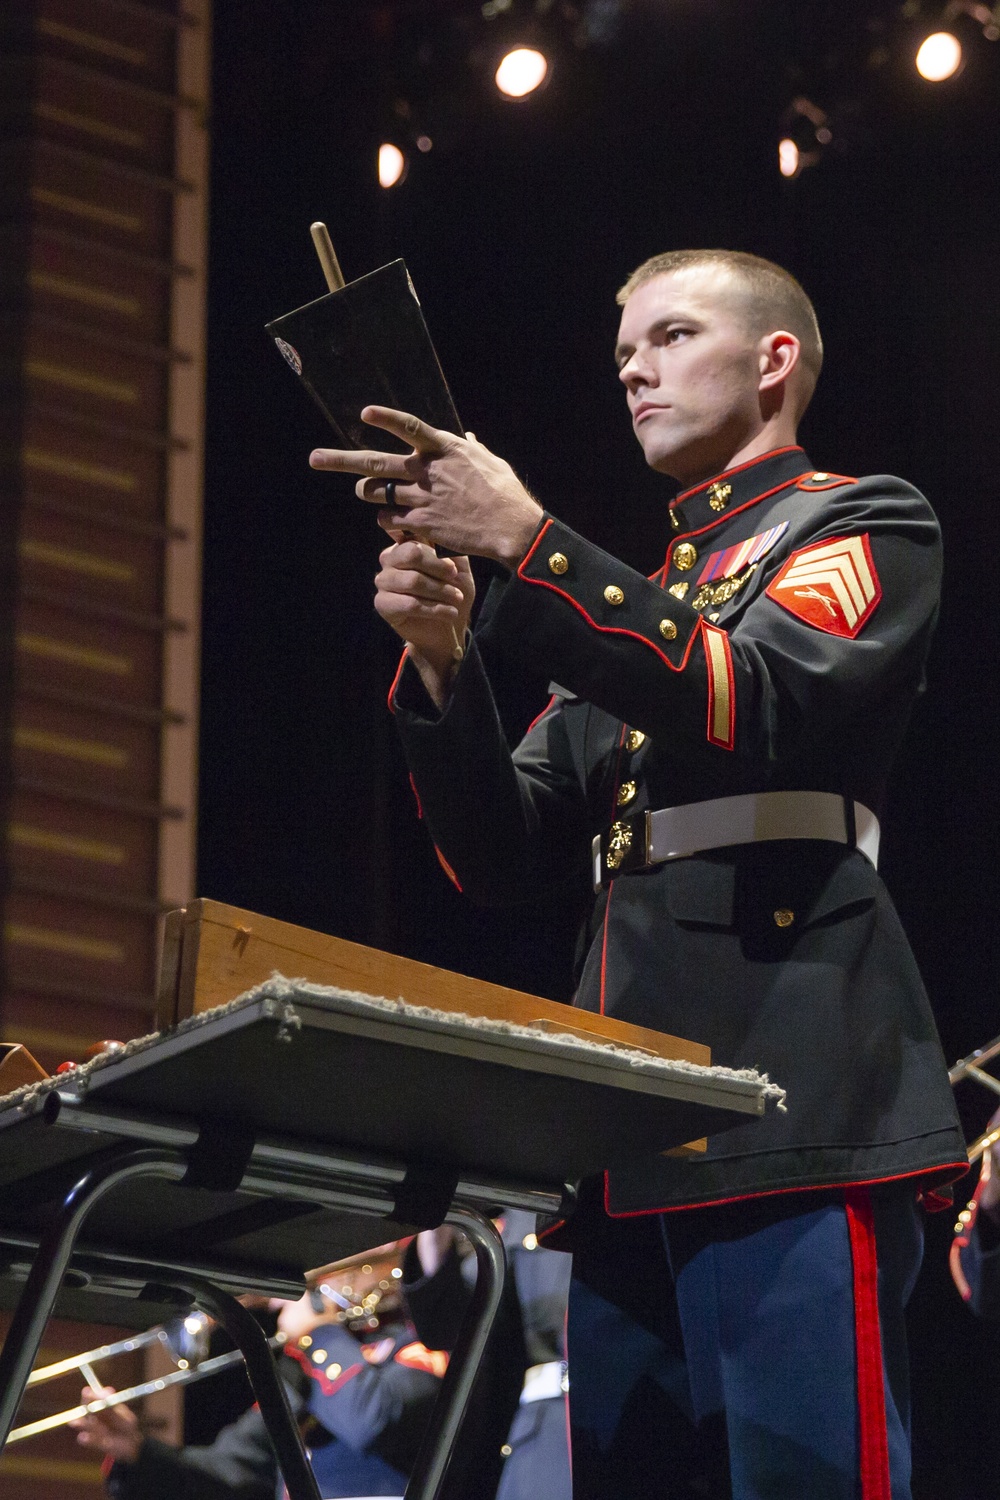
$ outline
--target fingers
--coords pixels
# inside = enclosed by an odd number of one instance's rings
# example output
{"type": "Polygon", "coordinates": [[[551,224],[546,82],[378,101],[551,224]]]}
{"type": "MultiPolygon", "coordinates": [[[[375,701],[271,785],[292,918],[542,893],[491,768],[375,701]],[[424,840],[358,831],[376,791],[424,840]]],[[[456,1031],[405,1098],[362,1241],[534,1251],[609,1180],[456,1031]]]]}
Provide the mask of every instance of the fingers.
{"type": "MultiPolygon", "coordinates": [[[[464,602],[464,595],[461,589],[454,584],[434,578],[422,572],[393,568],[387,568],[378,574],[375,581],[378,592],[436,606],[444,606],[456,612],[464,602]]],[[[408,610],[414,605],[407,605],[408,610]]]]}
{"type": "Polygon", "coordinates": [[[384,549],[378,558],[383,567],[412,568],[427,572],[433,577],[454,582],[457,576],[459,559],[439,556],[430,545],[411,539],[406,539],[384,549]]]}
{"type": "Polygon", "coordinates": [[[432,427],[414,415],[381,406],[373,405],[363,408],[361,415],[363,421],[386,431],[408,443],[418,452],[425,454],[434,454],[444,452],[457,441],[454,435],[432,427]]]}
{"type": "Polygon", "coordinates": [[[367,475],[384,480],[391,479],[404,482],[410,477],[406,466],[410,461],[410,455],[390,454],[373,450],[348,450],[316,449],[309,455],[309,465],[314,469],[367,475]]]}

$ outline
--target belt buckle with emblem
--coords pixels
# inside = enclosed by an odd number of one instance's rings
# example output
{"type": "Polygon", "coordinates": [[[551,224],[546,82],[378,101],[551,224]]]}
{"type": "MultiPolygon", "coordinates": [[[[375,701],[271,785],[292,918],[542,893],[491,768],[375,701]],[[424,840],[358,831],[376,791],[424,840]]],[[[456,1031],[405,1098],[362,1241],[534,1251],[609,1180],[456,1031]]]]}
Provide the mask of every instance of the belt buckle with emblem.
{"type": "Polygon", "coordinates": [[[601,834],[601,864],[608,877],[612,878],[618,875],[645,868],[648,864],[649,838],[649,823],[648,812],[615,821],[610,828],[601,834]]]}

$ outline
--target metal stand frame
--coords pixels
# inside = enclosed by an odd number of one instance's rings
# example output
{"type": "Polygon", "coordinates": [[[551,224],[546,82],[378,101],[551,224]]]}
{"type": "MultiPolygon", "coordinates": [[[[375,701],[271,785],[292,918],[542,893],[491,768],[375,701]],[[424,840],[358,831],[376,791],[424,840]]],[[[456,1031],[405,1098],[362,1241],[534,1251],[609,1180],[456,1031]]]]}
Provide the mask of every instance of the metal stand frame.
{"type": "MultiPolygon", "coordinates": [[[[66,1194],[56,1216],[41,1239],[0,1355],[0,1452],[12,1426],[79,1234],[91,1209],[111,1190],[134,1177],[158,1177],[174,1182],[182,1180],[190,1164],[179,1144],[123,1147],[91,1166],[66,1194]]],[[[446,1219],[464,1231],[474,1246],[478,1270],[475,1291],[406,1491],[406,1500],[437,1500],[483,1354],[503,1294],[506,1264],[501,1236],[485,1213],[468,1203],[455,1202],[446,1219]]],[[[196,1272],[102,1251],[99,1258],[107,1269],[164,1286],[177,1287],[222,1324],[243,1354],[249,1379],[291,1500],[321,1500],[285,1390],[261,1327],[232,1295],[196,1272]]],[[[385,1213],[385,1184],[357,1181],[348,1189],[344,1157],[331,1154],[324,1174],[318,1153],[309,1153],[308,1184],[298,1183],[301,1196],[338,1201],[347,1192],[352,1208],[385,1213]]],[[[288,1161],[285,1175],[273,1171],[278,1147],[261,1143],[243,1184],[287,1195],[295,1167],[288,1161]]],[[[486,1185],[460,1184],[459,1192],[485,1200],[490,1190],[486,1185]]],[[[173,1137],[190,1136],[190,1130],[175,1126],[167,1133],[173,1137]]],[[[132,1118],[133,1134],[143,1135],[142,1121],[132,1118]]],[[[149,1135],[164,1134],[150,1121],[149,1135]]],[[[94,1257],[84,1252],[80,1261],[93,1264],[94,1257]]]]}

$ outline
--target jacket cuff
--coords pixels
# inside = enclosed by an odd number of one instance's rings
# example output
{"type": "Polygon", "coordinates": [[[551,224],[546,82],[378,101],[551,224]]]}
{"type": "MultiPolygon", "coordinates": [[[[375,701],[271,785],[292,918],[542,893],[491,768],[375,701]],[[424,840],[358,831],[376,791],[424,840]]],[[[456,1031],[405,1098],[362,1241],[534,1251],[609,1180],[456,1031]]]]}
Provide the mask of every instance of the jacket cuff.
{"type": "Polygon", "coordinates": [[[634,636],[650,646],[675,670],[682,670],[694,638],[701,625],[701,615],[690,606],[585,539],[548,514],[546,520],[516,573],[518,581],[533,588],[542,588],[559,597],[597,631],[634,636]]]}

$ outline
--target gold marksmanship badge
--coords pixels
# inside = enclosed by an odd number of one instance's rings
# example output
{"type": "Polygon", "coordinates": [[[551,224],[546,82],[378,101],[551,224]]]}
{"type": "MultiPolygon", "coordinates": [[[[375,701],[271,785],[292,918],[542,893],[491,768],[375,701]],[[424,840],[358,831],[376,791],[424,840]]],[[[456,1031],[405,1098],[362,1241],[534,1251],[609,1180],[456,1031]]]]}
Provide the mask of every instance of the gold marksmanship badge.
{"type": "Polygon", "coordinates": [[[717,584],[705,584],[700,587],[691,602],[694,609],[701,610],[710,605],[716,606],[727,602],[739,592],[756,570],[757,564],[753,564],[743,574],[730,578],[725,578],[717,584]]]}

